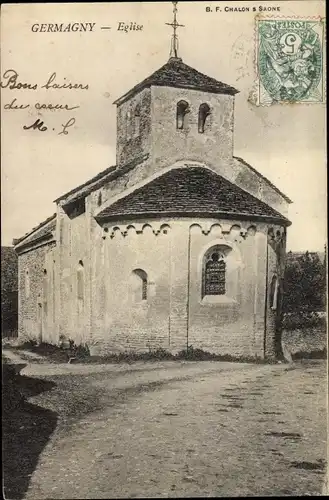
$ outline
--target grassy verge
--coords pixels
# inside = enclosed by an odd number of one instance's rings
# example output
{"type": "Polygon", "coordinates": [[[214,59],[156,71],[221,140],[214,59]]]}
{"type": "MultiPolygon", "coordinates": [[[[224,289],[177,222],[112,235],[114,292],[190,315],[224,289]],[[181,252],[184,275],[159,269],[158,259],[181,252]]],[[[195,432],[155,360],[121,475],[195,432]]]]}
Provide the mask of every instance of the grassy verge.
{"type": "Polygon", "coordinates": [[[97,356],[91,356],[87,346],[75,346],[70,349],[64,349],[58,346],[50,344],[42,343],[38,345],[32,342],[26,342],[14,348],[20,351],[30,351],[46,358],[48,362],[61,363],[66,363],[70,360],[76,363],[98,364],[105,363],[131,363],[141,361],[164,361],[168,360],[173,361],[218,361],[265,364],[270,362],[259,357],[238,356],[234,356],[227,354],[216,354],[200,349],[196,349],[191,346],[186,349],[174,354],[162,348],[146,351],[148,352],[127,352],[113,353],[97,356]]]}
{"type": "MultiPolygon", "coordinates": [[[[33,359],[33,362],[37,362],[66,363],[70,361],[74,363],[94,364],[123,363],[132,363],[140,361],[154,362],[159,361],[215,361],[263,364],[276,363],[276,361],[266,360],[258,357],[240,356],[234,356],[227,354],[216,354],[200,349],[196,349],[191,346],[175,354],[173,354],[167,350],[162,348],[155,349],[144,352],[138,352],[128,351],[117,353],[111,353],[95,356],[91,356],[87,345],[73,346],[69,349],[65,349],[55,345],[45,343],[37,344],[33,342],[26,342],[18,346],[10,348],[20,351],[29,351],[43,357],[39,359],[33,359]]],[[[327,348],[321,349],[314,348],[307,350],[302,349],[292,354],[292,360],[309,359],[327,359],[327,348]]],[[[20,356],[28,361],[32,361],[22,352],[20,356]]]]}

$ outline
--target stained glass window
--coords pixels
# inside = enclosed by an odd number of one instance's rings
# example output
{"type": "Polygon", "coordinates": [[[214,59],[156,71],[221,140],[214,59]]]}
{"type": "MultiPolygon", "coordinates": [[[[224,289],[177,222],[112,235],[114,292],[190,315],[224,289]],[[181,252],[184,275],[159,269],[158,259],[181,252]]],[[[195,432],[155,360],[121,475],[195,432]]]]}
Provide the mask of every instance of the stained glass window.
{"type": "Polygon", "coordinates": [[[207,261],[205,265],[204,290],[204,295],[225,295],[226,291],[226,264],[222,255],[218,252],[214,252],[207,261]]]}

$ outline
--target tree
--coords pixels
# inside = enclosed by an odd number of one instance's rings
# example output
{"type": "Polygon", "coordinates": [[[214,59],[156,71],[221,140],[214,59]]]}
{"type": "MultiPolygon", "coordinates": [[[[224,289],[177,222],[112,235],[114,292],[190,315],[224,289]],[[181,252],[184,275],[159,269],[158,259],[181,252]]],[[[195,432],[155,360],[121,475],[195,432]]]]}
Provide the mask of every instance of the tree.
{"type": "Polygon", "coordinates": [[[284,313],[291,313],[296,312],[306,315],[325,310],[326,299],[326,260],[322,263],[317,253],[312,253],[307,252],[293,260],[288,258],[285,271],[284,282],[284,296],[283,307],[284,313]]]}

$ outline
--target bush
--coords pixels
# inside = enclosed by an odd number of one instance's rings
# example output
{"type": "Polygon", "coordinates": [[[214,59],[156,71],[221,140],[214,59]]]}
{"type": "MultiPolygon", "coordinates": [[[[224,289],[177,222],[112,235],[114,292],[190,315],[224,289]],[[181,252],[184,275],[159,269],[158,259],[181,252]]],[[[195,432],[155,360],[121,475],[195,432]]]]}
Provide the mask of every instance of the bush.
{"type": "Polygon", "coordinates": [[[198,348],[194,349],[192,345],[186,348],[186,350],[182,350],[180,351],[175,355],[175,359],[190,360],[213,360],[216,356],[216,355],[198,348]]]}
{"type": "Polygon", "coordinates": [[[283,329],[288,330],[300,329],[307,328],[315,328],[326,329],[326,317],[321,315],[316,312],[303,311],[296,313],[298,312],[286,313],[283,317],[283,329]]]}
{"type": "Polygon", "coordinates": [[[17,349],[22,350],[32,350],[37,346],[37,342],[36,340],[31,338],[31,339],[26,340],[24,341],[16,347],[17,349]]]}
{"type": "Polygon", "coordinates": [[[175,355],[174,359],[180,360],[199,361],[215,361],[230,362],[253,363],[268,363],[269,361],[262,358],[254,357],[250,356],[234,356],[227,354],[216,354],[208,352],[198,348],[196,350],[191,344],[186,350],[182,350],[175,355]]]}
{"type": "Polygon", "coordinates": [[[117,353],[110,353],[103,356],[99,356],[91,357],[90,361],[109,362],[118,363],[125,362],[129,363],[139,361],[157,361],[174,359],[174,356],[168,351],[162,348],[151,350],[144,352],[133,352],[135,351],[128,352],[128,351],[117,353]]]}
{"type": "Polygon", "coordinates": [[[310,313],[321,311],[325,311],[326,307],[326,261],[322,262],[317,254],[311,254],[308,252],[294,260],[287,260],[284,278],[284,290],[283,313],[297,313],[301,316],[307,318],[310,313]]]}

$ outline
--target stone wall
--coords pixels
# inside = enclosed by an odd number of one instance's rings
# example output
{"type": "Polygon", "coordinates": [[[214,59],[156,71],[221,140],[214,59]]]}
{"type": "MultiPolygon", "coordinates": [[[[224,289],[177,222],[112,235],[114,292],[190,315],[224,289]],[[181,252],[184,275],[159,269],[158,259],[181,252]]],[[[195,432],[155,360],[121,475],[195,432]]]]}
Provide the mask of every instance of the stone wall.
{"type": "Polygon", "coordinates": [[[310,328],[303,328],[291,330],[283,330],[282,341],[284,346],[292,355],[300,353],[305,353],[310,354],[316,352],[322,351],[328,348],[328,338],[326,328],[316,327],[310,328]]]}
{"type": "Polygon", "coordinates": [[[147,88],[117,107],[117,164],[118,168],[123,165],[128,163],[135,158],[150,152],[151,136],[151,90],[147,88]]]}
{"type": "Polygon", "coordinates": [[[91,265],[89,252],[90,244],[90,235],[89,222],[91,217],[90,213],[85,212],[75,217],[69,217],[61,207],[58,207],[59,231],[57,236],[61,243],[59,247],[59,313],[58,324],[59,322],[58,334],[74,339],[78,344],[84,342],[88,336],[88,326],[90,311],[88,307],[88,294],[90,287],[89,283],[90,277],[90,269],[91,265]]]}
{"type": "Polygon", "coordinates": [[[19,317],[19,336],[24,337],[33,338],[47,342],[52,342],[56,341],[55,330],[56,315],[54,293],[55,289],[54,284],[54,264],[56,248],[54,242],[52,242],[27,251],[19,255],[18,260],[19,317]]]}
{"type": "Polygon", "coordinates": [[[220,163],[225,164],[229,163],[233,156],[233,116],[234,96],[215,94],[195,90],[183,89],[177,89],[169,87],[152,87],[152,157],[155,169],[160,169],[184,158],[216,165],[220,163]],[[177,103],[182,100],[186,101],[189,105],[189,111],[185,118],[186,125],[181,130],[176,128],[176,109],[177,103]],[[204,133],[198,133],[198,118],[199,108],[202,103],[207,103],[211,110],[206,122],[204,133]]]}
{"type": "Polygon", "coordinates": [[[276,340],[279,338],[278,331],[281,327],[282,304],[283,292],[283,283],[285,264],[286,241],[285,228],[278,226],[273,226],[269,228],[267,239],[267,266],[266,300],[265,307],[266,311],[265,334],[265,353],[267,358],[274,358],[280,354],[280,346],[276,340]],[[277,284],[272,287],[275,282],[277,284]]]}
{"type": "Polygon", "coordinates": [[[91,336],[104,343],[104,349],[109,351],[132,350],[143,351],[160,347],[176,352],[190,345],[220,354],[243,355],[264,357],[264,349],[267,227],[263,224],[256,225],[246,221],[240,226],[235,221],[199,220],[164,220],[125,222],[106,224],[103,229],[95,227],[93,235],[93,256],[92,303],[91,336]],[[227,246],[231,251],[227,261],[227,293],[225,297],[202,297],[202,259],[206,250],[217,244],[227,246]],[[140,295],[142,283],[135,280],[134,270],[142,270],[148,276],[147,301],[136,300],[136,293],[140,295]]]}
{"type": "MultiPolygon", "coordinates": [[[[268,242],[268,228],[265,224],[246,221],[240,224],[236,221],[209,219],[174,219],[109,222],[102,227],[91,216],[92,205],[87,203],[85,213],[73,218],[68,217],[59,206],[60,220],[58,236],[62,244],[57,248],[52,244],[44,245],[21,254],[19,260],[20,318],[19,330],[21,335],[26,334],[56,343],[60,334],[73,339],[78,344],[86,342],[100,342],[105,353],[128,350],[143,351],[160,347],[175,352],[190,346],[215,353],[242,356],[274,357],[275,351],[275,312],[270,308],[269,283],[274,273],[283,273],[278,267],[276,250],[268,242]],[[225,250],[226,274],[225,295],[207,296],[203,295],[204,255],[217,244],[225,250]],[[26,274],[28,270],[30,291],[26,295],[26,274]],[[146,276],[147,285],[142,281],[146,276]]],[[[280,229],[275,227],[273,232],[277,234],[280,229]]]]}
{"type": "Polygon", "coordinates": [[[150,348],[162,347],[168,349],[170,345],[170,290],[169,285],[170,281],[171,227],[165,224],[158,224],[156,226],[152,223],[126,224],[115,225],[102,235],[96,227],[93,232],[93,263],[91,336],[95,339],[102,340],[106,349],[111,351],[128,350],[144,351],[150,348]],[[139,275],[144,272],[147,277],[147,300],[142,300],[142,290],[143,284],[139,275]]]}

